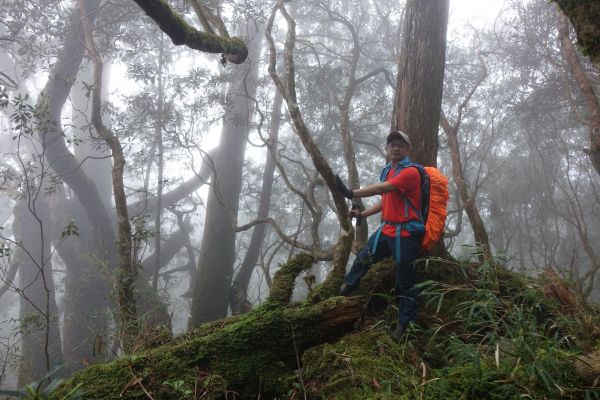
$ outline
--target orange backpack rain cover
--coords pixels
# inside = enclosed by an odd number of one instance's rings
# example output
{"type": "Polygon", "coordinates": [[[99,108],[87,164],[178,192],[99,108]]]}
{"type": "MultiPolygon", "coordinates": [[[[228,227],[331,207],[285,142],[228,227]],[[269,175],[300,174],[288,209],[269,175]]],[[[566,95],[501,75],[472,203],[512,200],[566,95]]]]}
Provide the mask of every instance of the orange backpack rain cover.
{"type": "Polygon", "coordinates": [[[429,210],[427,220],[425,227],[425,233],[422,242],[422,250],[426,251],[430,251],[443,235],[447,213],[447,203],[449,198],[448,187],[448,178],[441,173],[440,170],[434,167],[423,167],[430,178],[430,191],[429,210]]]}

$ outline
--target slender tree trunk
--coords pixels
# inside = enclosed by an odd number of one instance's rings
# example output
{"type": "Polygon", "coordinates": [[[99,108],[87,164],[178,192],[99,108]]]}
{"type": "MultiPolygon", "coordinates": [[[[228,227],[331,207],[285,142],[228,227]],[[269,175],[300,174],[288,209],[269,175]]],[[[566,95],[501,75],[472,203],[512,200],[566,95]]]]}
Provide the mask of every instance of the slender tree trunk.
{"type": "Polygon", "coordinates": [[[240,66],[234,66],[235,70],[227,95],[228,107],[223,122],[223,127],[215,161],[215,170],[212,189],[209,193],[204,231],[198,264],[198,269],[191,310],[190,327],[226,316],[229,302],[235,256],[235,238],[239,200],[241,189],[243,164],[250,122],[254,105],[253,101],[256,91],[259,57],[262,39],[262,29],[257,29],[256,21],[249,21],[243,29],[247,29],[249,54],[247,62],[240,66]]]}
{"type": "Polygon", "coordinates": [[[120,140],[103,124],[101,107],[103,62],[95,46],[92,34],[93,21],[89,18],[98,10],[88,8],[84,0],[78,0],[88,53],[94,63],[93,78],[94,87],[92,93],[92,123],[98,134],[106,141],[112,152],[113,161],[112,176],[113,192],[117,215],[119,267],[117,278],[117,296],[119,305],[120,325],[122,332],[122,342],[125,353],[132,352],[139,330],[134,292],[134,286],[137,279],[138,270],[135,260],[133,259],[131,226],[128,215],[127,200],[124,188],[123,175],[126,162],[120,140]]]}
{"type": "Polygon", "coordinates": [[[433,166],[437,165],[439,119],[441,108],[445,62],[446,36],[448,16],[449,0],[407,0],[401,51],[392,122],[392,129],[404,130],[411,138],[411,152],[414,161],[424,165],[433,166]]]}
{"type": "Polygon", "coordinates": [[[490,247],[488,234],[485,225],[481,216],[473,195],[465,178],[461,158],[457,132],[458,125],[451,126],[444,115],[442,113],[441,120],[441,124],[446,134],[452,162],[452,171],[454,180],[457,186],[460,197],[474,233],[475,242],[481,246],[483,252],[486,257],[490,255],[490,247]]]}
{"type": "Polygon", "coordinates": [[[332,262],[333,268],[329,275],[322,285],[312,293],[310,301],[316,302],[336,294],[343,280],[354,234],[354,230],[349,219],[349,213],[345,198],[337,191],[335,183],[335,176],[327,160],[317,145],[304,121],[297,101],[295,76],[294,51],[296,39],[295,21],[291,17],[283,5],[284,1],[279,0],[273,8],[267,27],[267,39],[269,43],[270,56],[269,65],[269,73],[277,88],[284,98],[297,134],[310,157],[316,169],[323,179],[331,193],[341,228],[341,233],[333,250],[332,262]],[[285,82],[280,78],[276,71],[276,49],[271,33],[275,17],[278,10],[282,13],[287,23],[288,29],[284,50],[285,76],[285,82]]]}
{"type": "Polygon", "coordinates": [[[19,200],[14,209],[13,229],[16,241],[22,244],[16,248],[15,259],[19,263],[20,313],[21,333],[22,337],[21,368],[19,372],[19,384],[23,385],[37,379],[55,365],[62,362],[61,342],[58,324],[58,311],[55,298],[55,291],[52,271],[50,241],[50,230],[51,224],[48,205],[45,198],[28,192],[24,198],[19,200]]]}
{"type": "MultiPolygon", "coordinates": [[[[231,303],[231,309],[233,314],[239,314],[248,311],[248,302],[247,298],[248,288],[252,274],[257,264],[265,234],[267,228],[267,224],[259,224],[254,227],[248,248],[241,266],[232,286],[231,303]]],[[[281,119],[281,109],[283,100],[280,93],[276,92],[273,103],[273,107],[269,132],[268,146],[258,209],[257,219],[263,219],[268,217],[271,200],[273,181],[276,164],[277,145],[281,119]]]]}
{"type": "Polygon", "coordinates": [[[163,74],[162,76],[164,49],[162,35],[161,36],[159,55],[158,81],[157,106],[157,112],[155,122],[155,136],[157,151],[157,188],[156,199],[155,224],[155,236],[154,240],[155,250],[155,260],[153,268],[152,287],[156,293],[158,289],[158,280],[161,264],[160,265],[161,242],[161,227],[162,205],[163,179],[164,160],[163,149],[163,137],[162,132],[164,105],[163,74]]]}

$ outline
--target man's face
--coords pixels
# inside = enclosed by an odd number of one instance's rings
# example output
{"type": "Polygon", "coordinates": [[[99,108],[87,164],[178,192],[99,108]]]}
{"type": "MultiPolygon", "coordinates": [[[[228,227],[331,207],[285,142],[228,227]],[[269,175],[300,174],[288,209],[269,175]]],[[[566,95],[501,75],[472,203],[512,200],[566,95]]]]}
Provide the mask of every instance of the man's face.
{"type": "Polygon", "coordinates": [[[403,159],[409,155],[409,145],[401,139],[391,141],[391,142],[386,145],[386,150],[388,158],[392,161],[399,161],[403,159]]]}

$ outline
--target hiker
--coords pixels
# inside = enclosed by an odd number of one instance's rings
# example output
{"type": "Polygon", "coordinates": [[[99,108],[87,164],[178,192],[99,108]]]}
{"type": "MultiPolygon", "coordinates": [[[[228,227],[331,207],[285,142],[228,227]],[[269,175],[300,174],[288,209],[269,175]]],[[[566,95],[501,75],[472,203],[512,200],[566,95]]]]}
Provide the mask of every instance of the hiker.
{"type": "Polygon", "coordinates": [[[387,136],[386,145],[386,152],[389,162],[382,172],[380,182],[360,189],[351,190],[346,187],[340,178],[336,176],[336,187],[346,198],[365,197],[382,195],[381,200],[371,207],[363,211],[356,209],[350,210],[352,217],[363,218],[382,212],[382,225],[369,239],[368,243],[357,255],[340,289],[340,295],[347,296],[358,287],[360,281],[370,266],[391,255],[395,261],[396,278],[395,291],[398,301],[398,323],[391,335],[397,342],[409,324],[416,319],[418,290],[415,286],[417,278],[414,262],[420,253],[424,227],[420,220],[421,175],[418,169],[413,167],[409,157],[410,141],[406,132],[394,131],[387,136]]]}

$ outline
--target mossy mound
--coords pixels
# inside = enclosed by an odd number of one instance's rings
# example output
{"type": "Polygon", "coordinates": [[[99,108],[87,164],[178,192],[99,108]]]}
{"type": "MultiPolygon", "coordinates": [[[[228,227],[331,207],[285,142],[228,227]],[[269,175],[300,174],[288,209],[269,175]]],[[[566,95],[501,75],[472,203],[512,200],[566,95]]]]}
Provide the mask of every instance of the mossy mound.
{"type": "MultiPolygon", "coordinates": [[[[348,335],[335,343],[318,346],[305,352],[302,359],[303,367],[302,372],[306,393],[310,398],[339,399],[412,399],[412,394],[417,393],[420,383],[420,373],[418,369],[410,359],[407,348],[394,342],[390,337],[386,329],[375,328],[348,335]]],[[[301,387],[295,389],[300,392],[301,387]]]]}

